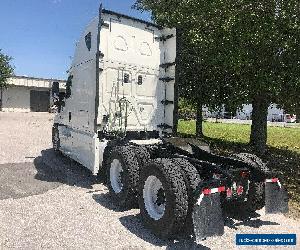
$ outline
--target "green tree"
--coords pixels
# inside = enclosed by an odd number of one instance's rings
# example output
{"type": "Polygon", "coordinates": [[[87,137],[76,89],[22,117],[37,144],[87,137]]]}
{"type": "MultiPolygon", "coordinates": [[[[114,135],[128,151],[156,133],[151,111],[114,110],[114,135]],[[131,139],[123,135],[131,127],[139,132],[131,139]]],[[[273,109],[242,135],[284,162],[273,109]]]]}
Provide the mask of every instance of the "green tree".
{"type": "Polygon", "coordinates": [[[220,88],[220,85],[217,80],[214,73],[217,70],[212,63],[207,63],[208,59],[213,52],[214,54],[214,47],[209,45],[209,41],[204,40],[197,35],[200,34],[199,29],[203,25],[200,21],[195,22],[196,18],[195,13],[188,11],[186,3],[183,1],[137,1],[135,6],[137,9],[148,10],[152,11],[153,17],[158,23],[164,26],[175,27],[177,28],[177,37],[178,43],[176,64],[177,62],[177,80],[179,87],[179,94],[187,100],[195,105],[197,117],[196,122],[196,134],[199,138],[203,136],[202,125],[202,107],[210,102],[210,109],[217,109],[224,103],[220,103],[220,92],[224,92],[225,88],[220,88]]]}
{"type": "MultiPolygon", "coordinates": [[[[186,89],[194,89],[190,92],[195,101],[203,97],[204,91],[212,98],[203,98],[200,102],[211,108],[217,107],[222,103],[231,107],[238,107],[244,103],[252,103],[253,109],[250,142],[258,153],[264,153],[267,139],[267,115],[269,103],[277,103],[284,106],[287,102],[286,95],[287,89],[292,86],[294,92],[299,90],[300,54],[300,25],[299,21],[300,13],[300,2],[296,0],[283,1],[279,0],[265,0],[261,1],[241,0],[229,0],[225,1],[215,0],[208,1],[200,0],[173,1],[167,0],[138,0],[135,7],[139,9],[151,11],[154,20],[159,24],[179,28],[182,32],[187,44],[193,49],[193,53],[186,53],[198,58],[199,63],[193,66],[199,70],[185,71],[189,74],[190,84],[186,82],[180,85],[186,89]],[[202,93],[199,95],[199,88],[202,93]],[[199,81],[194,80],[198,77],[199,81]]],[[[293,99],[288,101],[295,103],[299,92],[293,94],[293,99]]]]}
{"type": "Polygon", "coordinates": [[[0,48],[0,111],[2,111],[3,97],[3,89],[7,88],[8,80],[8,78],[12,76],[13,72],[13,68],[10,64],[10,62],[12,58],[2,53],[0,48]]]}
{"type": "Polygon", "coordinates": [[[299,96],[300,90],[300,85],[299,83],[297,84],[288,84],[288,86],[286,86],[285,91],[282,95],[281,97],[282,99],[280,107],[284,109],[286,113],[295,114],[296,114],[298,124],[300,121],[300,94],[299,96]]]}

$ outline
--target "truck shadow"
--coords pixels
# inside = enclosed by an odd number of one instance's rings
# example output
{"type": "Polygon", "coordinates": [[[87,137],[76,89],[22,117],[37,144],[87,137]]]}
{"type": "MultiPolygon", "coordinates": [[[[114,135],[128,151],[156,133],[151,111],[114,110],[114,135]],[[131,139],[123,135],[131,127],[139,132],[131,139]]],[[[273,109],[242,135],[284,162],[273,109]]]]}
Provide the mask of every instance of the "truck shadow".
{"type": "Polygon", "coordinates": [[[89,189],[93,189],[92,185],[101,181],[97,177],[92,175],[90,171],[78,163],[66,157],[61,154],[57,153],[52,149],[46,149],[41,152],[42,155],[34,159],[34,163],[37,173],[34,178],[41,181],[52,182],[56,182],[64,184],[71,186],[75,186],[89,189]]]}
{"type": "Polygon", "coordinates": [[[210,248],[200,244],[198,244],[191,238],[186,237],[182,238],[178,238],[174,240],[164,240],[160,239],[154,235],[142,225],[140,215],[127,215],[129,216],[124,216],[119,219],[122,225],[133,234],[145,241],[157,246],[161,247],[166,246],[166,249],[174,250],[177,249],[190,249],[209,250],[210,248]]]}
{"type": "MultiPolygon", "coordinates": [[[[90,189],[90,193],[97,192],[92,190],[94,184],[102,182],[100,179],[92,175],[90,171],[78,163],[60,154],[55,153],[53,149],[48,149],[43,151],[41,156],[35,158],[34,163],[37,173],[35,179],[48,182],[56,182],[72,186],[76,186],[88,189],[90,189]]],[[[122,217],[119,219],[122,225],[133,234],[145,241],[157,246],[166,246],[167,249],[202,249],[204,250],[211,249],[203,245],[197,244],[192,238],[180,238],[173,241],[160,239],[155,236],[143,226],[139,215],[128,215],[122,217]]],[[[256,219],[260,214],[244,214],[239,216],[239,218],[232,218],[235,216],[226,217],[225,221],[225,225],[230,228],[236,229],[240,226],[246,226],[256,228],[258,228],[264,225],[279,225],[278,223],[256,219]]],[[[122,212],[122,210],[113,204],[108,193],[103,193],[101,194],[93,194],[92,198],[103,207],[116,212],[122,212]]]]}
{"type": "MultiPolygon", "coordinates": [[[[161,247],[166,246],[166,249],[206,249],[204,250],[211,249],[203,245],[197,244],[192,238],[188,236],[184,236],[176,239],[172,241],[170,240],[162,240],[158,238],[154,235],[142,225],[141,218],[139,214],[137,215],[130,215],[122,217],[119,219],[122,225],[133,234],[142,239],[154,245],[161,247]]],[[[278,223],[269,221],[264,221],[260,219],[251,219],[245,216],[244,220],[240,221],[233,220],[232,218],[225,218],[225,226],[237,230],[239,226],[246,226],[256,228],[266,225],[279,225],[278,223]]]]}
{"type": "Polygon", "coordinates": [[[237,222],[236,222],[231,218],[226,218],[225,221],[225,225],[230,228],[237,230],[239,226],[245,226],[254,228],[258,228],[265,225],[281,225],[275,222],[268,221],[264,221],[260,219],[256,219],[252,220],[250,219],[237,222]]]}
{"type": "Polygon", "coordinates": [[[239,226],[245,226],[254,228],[258,228],[265,225],[281,225],[277,223],[270,221],[265,221],[258,218],[258,217],[262,216],[258,213],[256,212],[251,212],[238,210],[233,208],[229,209],[227,208],[223,208],[224,214],[223,214],[225,225],[226,226],[233,229],[237,230],[239,226]]]}
{"type": "MultiPolygon", "coordinates": [[[[170,240],[164,240],[160,239],[154,235],[148,230],[144,227],[141,221],[140,214],[136,215],[130,215],[124,216],[119,219],[122,225],[129,231],[133,234],[145,241],[154,245],[161,247],[166,246],[166,249],[191,249],[208,250],[211,248],[198,244],[189,237],[188,236],[179,238],[172,241],[170,240]]],[[[123,212],[126,210],[120,208],[112,202],[111,198],[109,193],[103,193],[99,194],[92,194],[92,198],[100,205],[106,208],[115,212],[123,212]]]]}
{"type": "Polygon", "coordinates": [[[126,209],[122,209],[116,205],[115,205],[110,196],[109,193],[102,193],[100,194],[93,194],[92,197],[94,200],[102,206],[106,208],[115,212],[124,212],[125,210],[126,209]]]}

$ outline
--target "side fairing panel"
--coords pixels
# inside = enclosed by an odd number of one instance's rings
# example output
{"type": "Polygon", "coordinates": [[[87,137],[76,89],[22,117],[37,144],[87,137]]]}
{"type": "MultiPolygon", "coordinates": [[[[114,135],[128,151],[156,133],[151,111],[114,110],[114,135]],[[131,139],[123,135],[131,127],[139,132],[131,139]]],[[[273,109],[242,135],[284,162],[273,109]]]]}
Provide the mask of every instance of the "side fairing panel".
{"type": "Polygon", "coordinates": [[[68,74],[73,78],[70,84],[69,82],[70,92],[70,96],[65,99],[65,104],[61,111],[55,118],[55,122],[60,124],[61,150],[73,159],[79,162],[94,172],[99,165],[99,158],[98,147],[99,141],[94,132],[95,128],[94,124],[95,118],[96,82],[96,56],[98,49],[97,43],[98,27],[99,18],[95,18],[86,28],[77,44],[75,53],[71,67],[68,74]]]}
{"type": "Polygon", "coordinates": [[[72,80],[70,85],[70,96],[65,99],[65,104],[61,112],[58,116],[61,122],[73,128],[74,129],[81,130],[87,133],[94,133],[95,106],[96,92],[96,62],[97,44],[98,22],[98,18],[95,18],[88,26],[82,35],[80,40],[77,42],[75,54],[73,60],[72,65],[69,71],[69,76],[72,76],[72,80]],[[87,46],[88,40],[90,37],[90,47],[87,46]]]}

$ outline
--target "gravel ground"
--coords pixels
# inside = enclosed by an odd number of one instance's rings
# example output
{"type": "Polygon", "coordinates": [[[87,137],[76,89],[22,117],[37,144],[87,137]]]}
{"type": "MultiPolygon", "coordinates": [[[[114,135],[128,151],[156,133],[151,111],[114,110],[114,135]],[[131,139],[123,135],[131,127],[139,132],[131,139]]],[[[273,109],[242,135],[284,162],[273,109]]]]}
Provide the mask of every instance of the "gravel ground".
{"type": "MultiPolygon", "coordinates": [[[[44,248],[53,249],[236,249],[235,242],[235,233],[296,233],[299,238],[300,232],[300,222],[280,215],[264,215],[264,210],[259,211],[256,217],[249,220],[226,219],[225,234],[221,237],[209,238],[198,245],[190,240],[164,241],[155,237],[143,227],[140,221],[138,208],[127,211],[121,211],[110,202],[107,189],[101,182],[78,164],[64,157],[57,155],[51,149],[51,134],[52,114],[29,114],[0,113],[0,133],[1,137],[0,152],[0,249],[40,249],[44,248]]],[[[268,247],[268,249],[282,249],[283,247],[268,247]]],[[[267,247],[255,247],[255,249],[264,249],[267,247]]],[[[292,249],[300,249],[299,244],[292,249]]]]}
{"type": "Polygon", "coordinates": [[[51,137],[49,137],[51,134],[53,114],[45,113],[8,113],[0,112],[0,164],[5,163],[32,162],[35,157],[39,155],[42,149],[46,149],[51,147],[51,137]]]}

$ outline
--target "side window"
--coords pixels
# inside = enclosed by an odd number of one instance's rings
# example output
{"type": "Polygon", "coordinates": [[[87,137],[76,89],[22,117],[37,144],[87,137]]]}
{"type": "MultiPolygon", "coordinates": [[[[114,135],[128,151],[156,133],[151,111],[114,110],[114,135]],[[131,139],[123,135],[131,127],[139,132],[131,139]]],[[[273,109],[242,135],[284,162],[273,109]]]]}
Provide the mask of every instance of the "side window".
{"type": "Polygon", "coordinates": [[[70,75],[68,78],[67,82],[66,83],[66,96],[64,97],[69,98],[71,95],[71,91],[72,83],[73,75],[70,75]]]}
{"type": "Polygon", "coordinates": [[[91,32],[90,32],[85,36],[85,40],[86,46],[90,52],[91,46],[91,32]]]}

